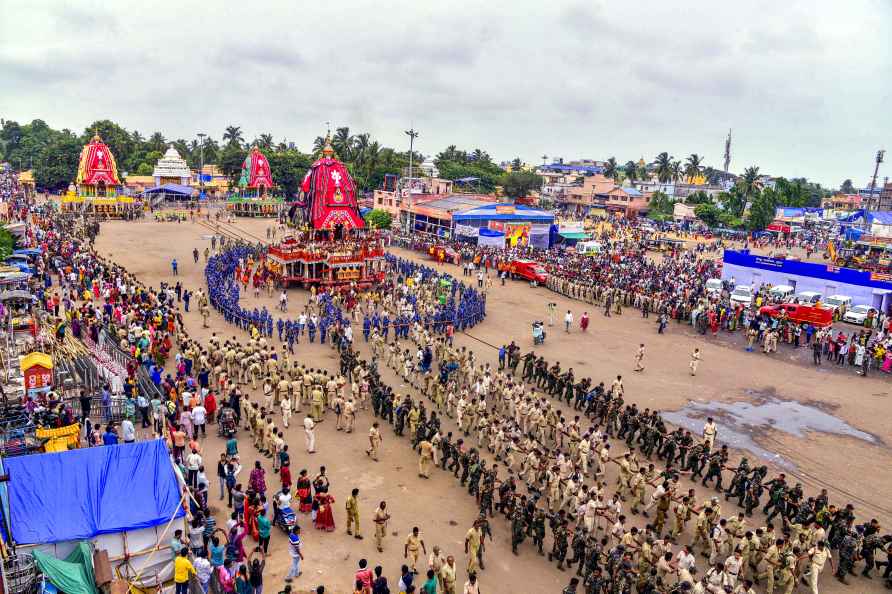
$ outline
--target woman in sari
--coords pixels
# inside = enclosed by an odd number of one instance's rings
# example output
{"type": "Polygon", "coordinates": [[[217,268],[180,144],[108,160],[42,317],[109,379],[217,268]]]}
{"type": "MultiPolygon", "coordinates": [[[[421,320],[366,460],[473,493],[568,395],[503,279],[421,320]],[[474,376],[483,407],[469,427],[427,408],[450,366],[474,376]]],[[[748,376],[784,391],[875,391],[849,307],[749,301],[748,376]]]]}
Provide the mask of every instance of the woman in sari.
{"type": "Polygon", "coordinates": [[[244,520],[245,530],[255,541],[259,541],[259,528],[257,522],[257,513],[260,507],[259,502],[255,493],[249,493],[249,496],[245,499],[244,520]]]}
{"type": "Polygon", "coordinates": [[[255,466],[250,475],[249,480],[249,487],[259,494],[265,494],[267,489],[265,481],[265,472],[261,465],[260,461],[255,461],[255,466]]]}
{"type": "Polygon", "coordinates": [[[296,483],[296,491],[299,501],[299,511],[302,513],[310,513],[312,507],[311,482],[307,475],[307,470],[305,469],[301,471],[296,483]]]}
{"type": "Polygon", "coordinates": [[[333,516],[332,505],[334,502],[334,498],[328,494],[327,489],[325,487],[316,493],[315,498],[318,508],[315,520],[315,528],[331,532],[335,530],[335,524],[333,516]]]}

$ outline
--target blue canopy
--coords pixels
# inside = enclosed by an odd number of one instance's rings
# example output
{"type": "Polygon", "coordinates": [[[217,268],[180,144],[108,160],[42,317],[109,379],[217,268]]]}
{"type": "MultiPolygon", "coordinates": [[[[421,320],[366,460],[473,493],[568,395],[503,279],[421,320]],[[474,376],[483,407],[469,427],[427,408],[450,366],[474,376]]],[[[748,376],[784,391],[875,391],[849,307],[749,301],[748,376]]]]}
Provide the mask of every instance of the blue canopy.
{"type": "Polygon", "coordinates": [[[38,256],[42,254],[42,248],[24,248],[22,249],[18,249],[13,251],[13,255],[32,256],[38,256]]]}
{"type": "Polygon", "coordinates": [[[504,232],[487,228],[480,228],[479,233],[480,236],[489,237],[504,237],[504,232]]]}
{"type": "Polygon", "coordinates": [[[194,191],[190,186],[172,183],[168,183],[145,190],[143,194],[147,195],[160,194],[170,194],[188,197],[191,197],[194,191]]]}
{"type": "Polygon", "coordinates": [[[115,533],[161,525],[184,513],[180,503],[180,489],[165,442],[160,439],[137,443],[79,449],[64,452],[14,457],[3,460],[10,479],[7,485],[11,532],[18,544],[41,544],[93,538],[97,535],[115,533]]]}

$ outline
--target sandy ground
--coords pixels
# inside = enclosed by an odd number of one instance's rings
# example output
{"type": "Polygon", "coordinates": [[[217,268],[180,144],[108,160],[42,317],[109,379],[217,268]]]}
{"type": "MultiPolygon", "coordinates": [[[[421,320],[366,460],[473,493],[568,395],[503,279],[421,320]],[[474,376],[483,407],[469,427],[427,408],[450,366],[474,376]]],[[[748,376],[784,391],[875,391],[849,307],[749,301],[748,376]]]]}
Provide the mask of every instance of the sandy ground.
{"type": "MultiPolygon", "coordinates": [[[[805,430],[798,435],[780,429],[771,419],[756,422],[733,415],[720,417],[719,442],[723,439],[723,423],[732,424],[770,457],[763,461],[776,472],[778,460],[811,494],[825,486],[835,503],[853,502],[860,519],[878,518],[886,525],[892,518],[892,508],[882,495],[892,488],[892,475],[879,469],[889,466],[892,434],[885,417],[890,391],[889,379],[817,370],[790,360],[784,348],[774,356],[744,353],[733,340],[706,340],[673,323],[664,336],[656,335],[655,318],[643,319],[637,310],[627,309],[623,316],[605,318],[591,310],[592,322],[586,334],[575,327],[567,335],[558,321],[549,331],[547,342],[535,351],[574,369],[577,375],[608,383],[616,374],[623,374],[627,398],[640,406],[675,412],[693,401],[710,410],[719,403],[763,403],[767,397],[783,402],[798,402],[869,435],[862,438],[805,430]],[[688,375],[688,357],[694,346],[704,351],[698,376],[688,375]],[[642,342],[646,344],[645,372],[633,373],[635,349],[642,342]]],[[[303,576],[295,582],[298,590],[325,583],[327,592],[348,592],[360,557],[384,566],[394,592],[403,558],[403,542],[413,526],[419,526],[429,551],[436,544],[457,559],[460,586],[465,581],[463,539],[477,512],[473,499],[447,473],[435,472],[427,482],[417,477],[417,457],[406,442],[385,426],[381,462],[371,462],[364,454],[372,414],[368,410],[357,415],[357,432],[347,435],[335,431],[333,415],[317,431],[317,454],[305,455],[303,432],[293,423],[287,434],[294,478],[303,467],[312,475],[323,465],[327,467],[335,500],[337,532],[325,535],[314,530],[308,518],[302,518],[306,557],[303,576]],[[360,512],[365,540],[359,542],[345,535],[343,503],[353,486],[360,488],[360,512]],[[371,516],[379,500],[386,500],[392,517],[383,555],[374,551],[371,516]]],[[[210,247],[210,230],[196,223],[139,222],[105,222],[95,245],[101,254],[110,256],[150,285],[179,280],[194,290],[204,285],[203,260],[193,264],[192,249],[210,247]],[[179,260],[180,277],[171,276],[170,260],[179,260]]],[[[498,345],[515,340],[524,351],[531,349],[530,322],[546,318],[545,303],[556,301],[559,320],[569,308],[578,320],[586,305],[516,281],[503,286],[496,285],[488,297],[487,321],[455,339],[495,365],[498,345]]],[[[509,524],[499,517],[492,522],[495,541],[487,544],[486,567],[480,578],[483,592],[559,592],[571,577],[537,556],[528,540],[517,557],[511,554],[509,524]]],[[[274,530],[265,588],[276,592],[289,565],[283,534],[274,530]]],[[[190,335],[202,340],[211,334],[244,336],[213,313],[210,330],[201,329],[201,318],[193,311],[185,315],[190,335]]],[[[311,366],[337,367],[335,352],[327,346],[300,344],[297,359],[311,366]]],[[[830,577],[828,568],[822,580],[822,592],[882,592],[878,579],[858,579],[846,589],[830,577]]],[[[215,435],[204,441],[204,457],[210,476],[224,444],[215,435]]],[[[238,220],[237,227],[255,238],[264,237],[269,220],[238,220]]],[[[245,438],[240,448],[246,469],[258,458],[245,438]]],[[[293,290],[289,308],[291,312],[306,301],[307,293],[293,290]]],[[[383,375],[400,392],[407,391],[386,368],[383,375]]],[[[271,474],[271,460],[263,459],[271,489],[279,484],[271,474]]],[[[222,525],[229,511],[221,505],[216,517],[222,525]]],[[[257,301],[274,310],[274,300],[264,297],[257,301]]],[[[400,256],[422,259],[419,255],[394,249],[400,256]]],[[[764,517],[750,519],[751,527],[764,525],[764,517]]],[[[713,493],[700,487],[697,495],[701,500],[713,493]]],[[[724,505],[725,515],[738,511],[732,504],[724,505]]],[[[447,266],[453,274],[462,275],[458,268],[447,266]]],[[[641,517],[632,517],[633,524],[642,525],[641,517]]]]}

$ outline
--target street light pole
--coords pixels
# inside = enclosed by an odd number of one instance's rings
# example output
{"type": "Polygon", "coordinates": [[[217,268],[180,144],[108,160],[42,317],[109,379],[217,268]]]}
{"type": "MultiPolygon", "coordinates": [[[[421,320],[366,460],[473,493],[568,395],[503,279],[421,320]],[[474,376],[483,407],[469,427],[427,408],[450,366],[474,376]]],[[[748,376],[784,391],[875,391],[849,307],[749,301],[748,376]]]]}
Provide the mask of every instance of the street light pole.
{"type": "Polygon", "coordinates": [[[200,158],[199,179],[200,193],[199,198],[200,200],[204,193],[203,180],[203,155],[204,139],[207,135],[204,133],[198,133],[197,135],[199,139],[200,145],[200,158]]]}
{"type": "Polygon", "coordinates": [[[419,133],[413,128],[411,128],[404,133],[410,137],[409,167],[408,177],[411,184],[413,161],[413,153],[414,139],[418,137],[419,133]]]}

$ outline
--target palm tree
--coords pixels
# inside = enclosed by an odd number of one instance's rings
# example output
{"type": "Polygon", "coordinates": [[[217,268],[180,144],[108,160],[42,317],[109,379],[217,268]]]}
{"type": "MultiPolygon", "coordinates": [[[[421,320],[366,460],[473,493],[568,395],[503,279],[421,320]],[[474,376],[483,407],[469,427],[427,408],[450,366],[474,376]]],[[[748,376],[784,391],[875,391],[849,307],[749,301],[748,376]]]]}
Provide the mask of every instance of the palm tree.
{"type": "Polygon", "coordinates": [[[518,157],[516,157],[511,161],[511,165],[512,171],[517,171],[521,169],[523,165],[523,164],[522,160],[518,157]]]}
{"type": "Polygon", "coordinates": [[[131,134],[131,137],[133,141],[137,146],[142,144],[144,142],[144,138],[138,131],[134,130],[131,134]]]}
{"type": "Polygon", "coordinates": [[[607,177],[616,180],[618,174],[617,163],[615,157],[610,157],[605,163],[603,174],[607,177]]]}
{"type": "Polygon", "coordinates": [[[321,136],[317,136],[313,143],[313,154],[317,157],[322,154],[322,151],[325,146],[326,142],[326,138],[321,136]]]}
{"type": "Polygon", "coordinates": [[[695,153],[690,155],[687,159],[684,171],[689,183],[692,183],[694,178],[698,177],[702,172],[703,168],[702,165],[703,157],[695,153]]]}
{"type": "Polygon", "coordinates": [[[342,161],[350,161],[350,151],[353,141],[353,139],[349,131],[349,127],[338,127],[334,137],[332,140],[332,146],[342,161]]]}
{"type": "Polygon", "coordinates": [[[667,152],[663,152],[658,154],[655,160],[657,167],[657,177],[660,182],[665,183],[671,179],[672,173],[671,168],[672,162],[672,158],[667,152]]]}
{"type": "Polygon", "coordinates": [[[244,140],[243,134],[239,126],[227,126],[223,135],[223,141],[231,145],[236,144],[240,145],[244,140]]]}
{"type": "Polygon", "coordinates": [[[165,150],[166,140],[164,136],[161,132],[155,132],[148,138],[148,146],[150,151],[155,151],[162,152],[165,150]]]}
{"type": "Polygon", "coordinates": [[[271,150],[273,146],[274,142],[272,134],[265,133],[260,135],[260,137],[254,142],[258,147],[264,150],[271,150]]]}
{"type": "Polygon", "coordinates": [[[671,177],[672,181],[677,183],[682,176],[682,163],[678,160],[673,160],[670,167],[671,177]]]}
{"type": "Polygon", "coordinates": [[[749,197],[761,190],[762,184],[759,178],[759,167],[755,166],[751,166],[745,170],[744,174],[738,182],[744,195],[749,197]]]}
{"type": "Polygon", "coordinates": [[[623,170],[626,177],[629,181],[635,181],[638,177],[638,166],[636,162],[631,160],[624,165],[623,170]]]}
{"type": "Polygon", "coordinates": [[[367,157],[366,152],[370,144],[370,135],[367,133],[364,133],[354,136],[352,146],[352,154],[353,160],[359,164],[363,164],[367,157]]]}

